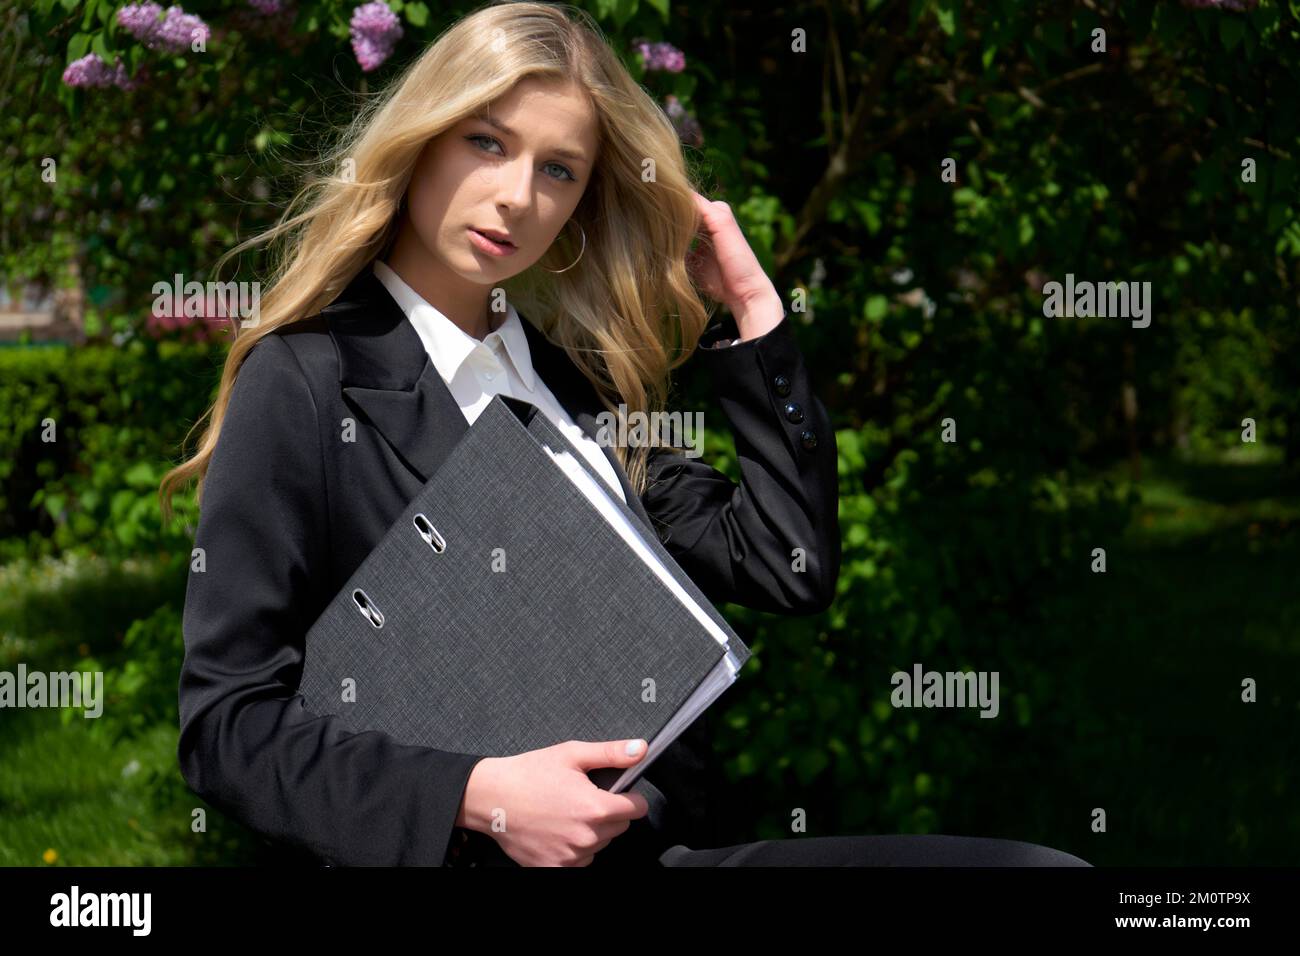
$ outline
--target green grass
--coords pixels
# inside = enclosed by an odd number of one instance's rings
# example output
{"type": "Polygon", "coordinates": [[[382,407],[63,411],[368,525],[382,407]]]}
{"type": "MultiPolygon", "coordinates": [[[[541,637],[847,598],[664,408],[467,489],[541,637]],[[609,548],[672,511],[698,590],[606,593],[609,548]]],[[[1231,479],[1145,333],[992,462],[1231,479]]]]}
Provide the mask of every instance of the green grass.
{"type": "Polygon", "coordinates": [[[159,725],[140,741],[114,744],[91,732],[91,721],[78,715],[65,727],[56,709],[28,709],[5,712],[5,746],[0,751],[0,865],[15,866],[181,865],[190,862],[192,850],[176,838],[183,831],[185,807],[173,807],[170,813],[155,804],[153,781],[146,768],[161,766],[170,758],[174,764],[175,732],[159,725]]]}
{"type": "Polygon", "coordinates": [[[277,861],[257,837],[192,795],[179,774],[175,758],[177,728],[159,724],[139,737],[114,741],[91,725],[97,722],[77,715],[65,726],[57,709],[28,709],[5,712],[5,746],[0,749],[0,866],[145,866],[247,865],[277,861]],[[192,832],[193,811],[199,807],[206,813],[206,831],[192,832]]]}
{"type": "MultiPolygon", "coordinates": [[[[257,838],[188,792],[176,760],[178,730],[174,717],[123,735],[124,723],[110,724],[111,698],[102,717],[87,719],[78,710],[65,713],[57,708],[8,709],[0,710],[0,865],[141,866],[255,862],[263,850],[257,838]],[[206,832],[191,831],[194,808],[206,810],[206,832]]],[[[158,603],[174,596],[163,565],[146,561],[118,565],[93,556],[70,554],[58,561],[15,562],[0,569],[0,668],[14,673],[20,660],[30,671],[70,671],[82,665],[111,672],[127,659],[123,638],[133,618],[148,616],[158,603]]],[[[151,691],[174,699],[179,659],[151,691]]]]}

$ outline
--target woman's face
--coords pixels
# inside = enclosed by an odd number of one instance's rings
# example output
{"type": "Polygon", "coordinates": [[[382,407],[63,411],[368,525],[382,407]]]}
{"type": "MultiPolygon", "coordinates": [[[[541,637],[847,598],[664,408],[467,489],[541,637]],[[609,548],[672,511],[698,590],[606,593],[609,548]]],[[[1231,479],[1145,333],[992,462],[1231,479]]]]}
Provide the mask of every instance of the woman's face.
{"type": "MultiPolygon", "coordinates": [[[[408,223],[430,255],[443,266],[475,283],[491,286],[526,270],[542,256],[566,224],[585,191],[596,162],[598,139],[595,110],[577,85],[529,78],[491,105],[490,116],[465,119],[429,142],[420,155],[408,191],[408,223]],[[510,240],[503,255],[475,231],[482,230],[510,240]]],[[[568,226],[575,238],[578,229],[568,226]]]]}

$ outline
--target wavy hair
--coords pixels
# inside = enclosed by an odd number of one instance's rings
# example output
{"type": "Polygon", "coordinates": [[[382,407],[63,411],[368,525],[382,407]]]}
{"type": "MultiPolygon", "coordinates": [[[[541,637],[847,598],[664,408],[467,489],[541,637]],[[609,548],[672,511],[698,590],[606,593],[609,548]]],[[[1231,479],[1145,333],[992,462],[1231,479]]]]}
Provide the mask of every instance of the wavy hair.
{"type": "MultiPolygon", "coordinates": [[[[229,250],[217,261],[216,272],[240,250],[269,243],[269,269],[256,326],[237,327],[223,368],[215,401],[195,427],[210,419],[194,456],[165,474],[159,490],[165,520],[170,520],[172,497],[179,485],[197,478],[200,505],[206,468],[216,445],[238,369],[260,338],[276,329],[317,315],[366,267],[389,248],[400,225],[406,191],[420,153],[428,141],[508,93],[518,81],[531,77],[573,81],[589,96],[598,117],[599,151],[592,177],[573,215],[586,233],[588,247],[575,267],[557,275],[533,267],[501,284],[520,313],[571,358],[596,389],[603,405],[617,417],[621,402],[629,413],[663,411],[673,371],[692,354],[711,316],[686,269],[685,258],[698,226],[691,181],[678,134],[666,114],[631,76],[588,13],[563,3],[493,3],[455,22],[360,109],[271,228],[229,250]],[[642,176],[651,160],[654,177],[642,176]]],[[[644,493],[651,443],[614,449],[638,494],[644,493]]],[[[572,263],[579,247],[567,238],[554,244],[537,263],[553,270],[572,263]]]]}

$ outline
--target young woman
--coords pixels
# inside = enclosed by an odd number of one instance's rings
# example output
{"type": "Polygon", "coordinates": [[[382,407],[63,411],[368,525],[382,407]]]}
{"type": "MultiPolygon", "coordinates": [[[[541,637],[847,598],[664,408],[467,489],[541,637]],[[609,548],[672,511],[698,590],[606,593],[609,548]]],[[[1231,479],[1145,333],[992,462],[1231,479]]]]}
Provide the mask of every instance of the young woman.
{"type": "Polygon", "coordinates": [[[721,865],[780,863],[1082,863],[1075,858],[1029,844],[955,837],[821,837],[708,849],[712,819],[708,714],[659,757],[633,790],[614,795],[591,784],[588,769],[631,766],[645,753],[645,741],[574,741],[502,758],[407,746],[380,732],[351,733],[334,717],[310,713],[297,694],[307,630],[495,394],[532,402],[561,428],[709,597],[784,614],[815,613],[833,601],[840,560],[835,434],[816,396],[781,302],[724,203],[709,202],[692,189],[675,130],[579,11],[538,3],[487,7],[455,24],[366,109],[275,228],[249,242],[287,239],[259,315],[231,345],[207,432],[195,457],[167,476],[162,490],[198,477],[202,508],[195,543],[203,559],[190,574],[183,623],[186,651],[180,681],[180,767],[193,790],[259,832],[330,864],[721,865]],[[740,452],[741,484],[669,447],[607,447],[597,442],[596,416],[605,410],[661,411],[673,369],[692,356],[704,363],[740,452]],[[736,328],[712,325],[697,289],[729,308],[736,328]],[[503,808],[508,828],[494,831],[493,814],[503,808]]]}

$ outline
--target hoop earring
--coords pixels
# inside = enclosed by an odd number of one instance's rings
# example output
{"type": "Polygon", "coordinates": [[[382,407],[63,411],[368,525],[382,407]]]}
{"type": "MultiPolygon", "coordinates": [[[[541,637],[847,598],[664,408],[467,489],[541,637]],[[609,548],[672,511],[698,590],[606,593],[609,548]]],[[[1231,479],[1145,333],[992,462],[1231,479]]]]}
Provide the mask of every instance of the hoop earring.
{"type": "Polygon", "coordinates": [[[586,243],[585,231],[579,222],[578,224],[582,235],[582,247],[577,258],[574,262],[562,269],[554,270],[542,267],[545,271],[557,274],[567,271],[577,264],[585,251],[586,243]]]}

